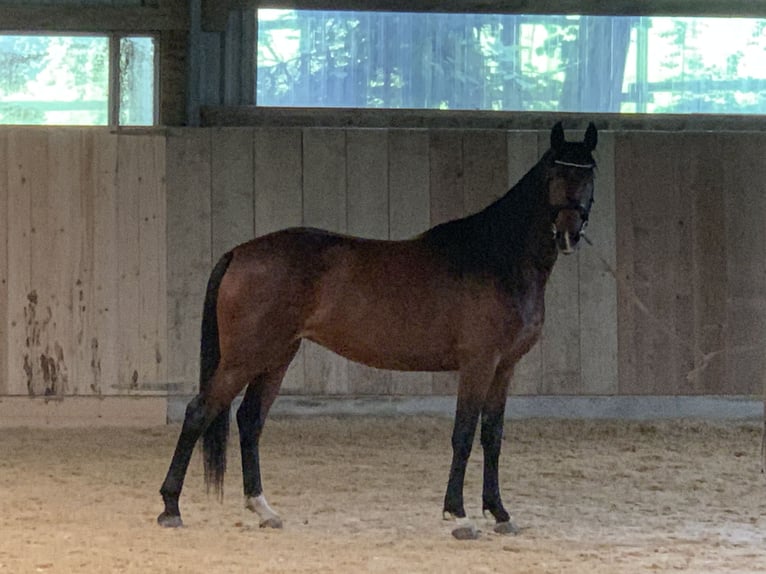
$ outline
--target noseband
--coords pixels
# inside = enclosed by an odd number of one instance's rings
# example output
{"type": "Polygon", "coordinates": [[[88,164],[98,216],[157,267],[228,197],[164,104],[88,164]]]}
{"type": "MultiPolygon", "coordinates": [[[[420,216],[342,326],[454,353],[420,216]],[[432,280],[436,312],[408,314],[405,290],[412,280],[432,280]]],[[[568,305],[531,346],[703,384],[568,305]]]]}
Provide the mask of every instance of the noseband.
{"type": "Polygon", "coordinates": [[[583,223],[582,228],[584,229],[588,221],[591,209],[595,199],[591,196],[586,205],[572,200],[565,204],[554,205],[550,207],[551,213],[551,220],[554,222],[560,212],[569,210],[578,212],[583,223]]]}

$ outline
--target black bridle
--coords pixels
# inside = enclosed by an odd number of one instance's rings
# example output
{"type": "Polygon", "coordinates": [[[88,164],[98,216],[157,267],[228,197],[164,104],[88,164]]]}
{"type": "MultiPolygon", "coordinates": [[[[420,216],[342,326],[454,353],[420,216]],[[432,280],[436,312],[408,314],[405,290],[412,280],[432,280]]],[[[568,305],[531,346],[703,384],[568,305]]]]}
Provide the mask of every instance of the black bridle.
{"type": "MultiPolygon", "coordinates": [[[[569,200],[565,203],[550,206],[551,216],[551,222],[554,223],[560,212],[569,210],[578,212],[580,216],[581,224],[577,235],[584,238],[590,243],[584,233],[588,223],[590,212],[594,203],[594,193],[591,193],[586,203],[582,203],[574,200],[569,200]]],[[[595,163],[578,163],[559,160],[554,160],[554,164],[565,166],[593,170],[595,167],[595,163]]]]}

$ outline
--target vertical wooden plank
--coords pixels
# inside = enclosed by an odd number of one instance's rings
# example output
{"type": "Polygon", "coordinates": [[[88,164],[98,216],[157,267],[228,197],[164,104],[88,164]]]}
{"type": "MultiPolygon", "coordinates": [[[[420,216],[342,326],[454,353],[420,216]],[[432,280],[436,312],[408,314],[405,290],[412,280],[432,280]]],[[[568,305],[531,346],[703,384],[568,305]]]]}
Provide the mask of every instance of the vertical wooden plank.
{"type": "MultiPolygon", "coordinates": [[[[387,239],[389,235],[388,158],[388,134],[386,130],[373,130],[351,129],[346,132],[347,207],[348,234],[375,239],[387,239]]],[[[348,366],[349,394],[377,394],[388,395],[391,391],[391,372],[368,367],[349,360],[348,366]]]]}
{"type": "MultiPolygon", "coordinates": [[[[390,238],[397,240],[411,237],[426,230],[430,222],[429,174],[429,136],[426,130],[390,130],[389,135],[389,206],[390,238]]],[[[433,390],[433,377],[431,373],[417,372],[394,372],[392,376],[392,393],[397,394],[431,394],[433,390]]]]}
{"type": "Polygon", "coordinates": [[[508,144],[506,131],[496,130],[465,130],[463,137],[464,188],[464,201],[467,213],[474,213],[482,210],[503,195],[508,190],[508,144]]]}
{"type": "Polygon", "coordinates": [[[37,230],[36,236],[45,240],[40,242],[32,255],[32,283],[39,286],[40,302],[50,309],[51,322],[46,327],[41,350],[40,360],[49,362],[43,369],[43,394],[59,395],[77,392],[72,335],[73,314],[72,239],[76,221],[72,221],[72,190],[79,182],[79,134],[75,131],[52,128],[48,134],[48,181],[45,196],[37,196],[40,202],[32,213],[32,220],[37,230]],[[47,211],[44,218],[35,223],[36,213],[47,211]]]}
{"type": "Polygon", "coordinates": [[[582,243],[579,251],[580,351],[582,392],[586,394],[613,395],[618,393],[617,336],[617,280],[614,272],[616,268],[616,243],[614,148],[614,134],[610,132],[600,132],[595,157],[598,165],[595,184],[594,201],[587,233],[593,245],[582,243]]]}
{"type": "Polygon", "coordinates": [[[0,197],[0,395],[5,395],[9,393],[8,382],[8,335],[9,331],[8,314],[8,239],[9,217],[8,176],[9,170],[7,150],[7,142],[8,130],[2,129],[0,133],[0,175],[0,197]]]}
{"type": "Polygon", "coordinates": [[[684,178],[691,155],[695,153],[693,148],[698,138],[697,134],[682,133],[678,135],[677,143],[678,157],[678,186],[673,225],[669,226],[674,230],[673,255],[675,261],[672,267],[673,272],[670,276],[673,299],[671,303],[671,315],[673,319],[672,332],[675,345],[672,363],[676,370],[674,374],[674,394],[687,394],[691,388],[688,382],[695,366],[695,357],[698,353],[695,337],[694,300],[695,289],[689,278],[693,276],[694,265],[693,256],[694,198],[684,178]]]}
{"type": "Polygon", "coordinates": [[[57,185],[61,203],[65,210],[62,214],[62,228],[59,239],[63,249],[64,259],[59,279],[59,296],[65,299],[64,317],[67,324],[62,330],[63,361],[58,367],[58,377],[62,378],[68,368],[68,380],[63,391],[69,394],[89,393],[84,381],[87,371],[86,355],[82,352],[85,333],[84,309],[87,304],[86,297],[88,293],[88,261],[84,256],[83,244],[87,239],[87,205],[83,197],[83,174],[87,172],[86,159],[83,155],[83,129],[61,129],[53,132],[49,145],[51,156],[55,155],[58,159],[56,170],[51,169],[49,175],[51,188],[57,185]]]}
{"type": "Polygon", "coordinates": [[[766,242],[766,189],[763,183],[766,179],[766,166],[764,148],[766,141],[762,133],[738,133],[718,136],[717,149],[727,161],[723,187],[727,234],[726,267],[728,290],[727,331],[726,391],[735,394],[758,394],[763,388],[763,374],[766,369],[764,348],[766,339],[766,306],[764,292],[766,281],[766,261],[759,247],[766,242]]]}
{"type": "MultiPolygon", "coordinates": [[[[692,260],[693,268],[690,282],[694,290],[693,297],[694,333],[692,339],[696,351],[694,368],[682,382],[682,392],[694,394],[717,394],[729,392],[726,364],[728,356],[726,334],[728,295],[726,205],[725,198],[727,194],[726,171],[741,169],[722,155],[722,140],[728,137],[722,134],[706,133],[695,135],[684,165],[686,169],[681,172],[683,189],[690,194],[692,205],[692,260]]],[[[736,352],[732,357],[737,360],[736,352]]]]}
{"type": "Polygon", "coordinates": [[[143,174],[139,180],[139,235],[138,239],[139,289],[139,334],[137,367],[139,388],[145,390],[156,390],[164,387],[167,381],[166,359],[167,355],[167,319],[166,244],[167,238],[166,219],[165,158],[165,137],[158,135],[140,136],[142,143],[141,163],[143,174]]]}
{"type": "MultiPolygon", "coordinates": [[[[623,213],[630,219],[624,219],[625,232],[618,227],[622,241],[618,241],[618,264],[623,273],[618,288],[618,299],[620,318],[618,322],[619,336],[620,394],[645,394],[649,382],[656,380],[656,371],[645,371],[647,348],[646,337],[647,331],[656,326],[647,324],[646,307],[651,278],[647,274],[647,264],[641,260],[649,257],[642,244],[654,229],[635,224],[642,219],[642,205],[647,199],[640,188],[646,185],[657,185],[657,182],[648,169],[642,178],[637,177],[643,165],[654,165],[650,150],[660,142],[646,143],[646,134],[631,133],[622,135],[616,143],[616,183],[624,199],[623,213]]],[[[663,164],[658,164],[659,168],[668,167],[663,164]]],[[[644,221],[649,218],[643,214],[644,221]]],[[[623,215],[618,212],[618,219],[623,215]]]]}
{"type": "Polygon", "coordinates": [[[466,216],[465,199],[463,181],[463,155],[462,130],[453,130],[438,129],[429,131],[429,190],[430,212],[430,225],[433,226],[466,216]]]}
{"type": "Polygon", "coordinates": [[[168,301],[167,262],[168,258],[167,239],[167,193],[166,178],[167,172],[166,137],[163,133],[160,137],[155,138],[155,160],[158,167],[158,173],[160,177],[158,190],[161,200],[157,207],[159,216],[158,260],[160,264],[160,271],[158,279],[161,291],[162,306],[159,312],[157,327],[158,344],[159,352],[157,358],[159,362],[157,375],[161,380],[166,391],[167,388],[168,376],[168,301]]]}
{"type": "Polygon", "coordinates": [[[77,391],[73,334],[73,303],[74,287],[73,260],[78,249],[76,244],[79,204],[75,207],[73,199],[74,190],[79,190],[79,131],[53,128],[48,131],[47,180],[32,190],[32,289],[37,292],[36,303],[30,300],[30,307],[36,306],[32,330],[36,330],[32,345],[37,347],[31,357],[33,369],[32,389],[35,395],[62,395],[77,391]]]}
{"type": "Polygon", "coordinates": [[[260,128],[255,130],[255,233],[259,236],[282,229],[301,225],[303,221],[302,192],[303,173],[302,130],[295,128],[260,128]]]}
{"type": "Polygon", "coordinates": [[[46,186],[47,174],[47,132],[43,129],[12,128],[8,135],[8,187],[9,191],[8,210],[8,379],[7,386],[9,394],[27,395],[32,393],[33,365],[38,354],[34,328],[37,308],[37,293],[33,291],[31,270],[32,266],[32,196],[39,193],[39,188],[46,186]]]}
{"type": "MultiPolygon", "coordinates": [[[[538,134],[534,131],[512,131],[507,133],[508,167],[508,188],[515,186],[523,177],[538,161],[540,157],[538,150],[538,134]]],[[[533,395],[539,393],[542,386],[542,346],[539,341],[517,364],[515,368],[510,393],[516,395],[533,395]]]]}
{"type": "MultiPolygon", "coordinates": [[[[465,216],[465,198],[463,182],[463,139],[461,130],[431,130],[429,134],[429,189],[430,225],[433,226],[465,216]]],[[[458,384],[458,374],[454,372],[438,372],[433,374],[432,391],[433,395],[456,395],[458,384]]]]}
{"type": "MultiPolygon", "coordinates": [[[[347,228],[346,175],[346,135],[343,129],[312,129],[304,129],[303,138],[303,218],[306,225],[338,232],[345,232],[347,228]]],[[[330,394],[341,394],[348,391],[348,361],[317,345],[307,341],[304,345],[305,369],[305,381],[304,390],[309,393],[330,394]]]]}
{"type": "Polygon", "coordinates": [[[73,262],[75,291],[73,299],[74,315],[73,328],[75,340],[74,383],[78,388],[77,394],[93,394],[92,369],[91,365],[93,328],[92,307],[94,300],[94,284],[93,279],[95,244],[94,238],[95,210],[94,136],[99,130],[81,130],[80,135],[80,146],[78,151],[80,159],[79,187],[75,191],[80,208],[80,224],[76,227],[78,256],[77,260],[73,262]]]}
{"type": "Polygon", "coordinates": [[[86,341],[88,332],[87,311],[92,296],[90,271],[92,266],[91,250],[88,245],[92,240],[90,223],[92,219],[92,204],[89,200],[88,192],[91,169],[90,157],[87,153],[85,138],[88,130],[78,130],[67,129],[65,139],[60,143],[70,148],[69,154],[76,159],[62,168],[66,174],[65,179],[56,178],[57,183],[63,186],[62,190],[67,196],[67,202],[69,206],[67,260],[68,268],[65,272],[64,282],[69,299],[67,312],[70,317],[69,334],[71,357],[69,361],[69,394],[91,394],[87,380],[89,371],[89,360],[86,341]]]}
{"type": "Polygon", "coordinates": [[[634,298],[633,290],[635,258],[635,231],[633,225],[632,200],[629,189],[624,186],[636,176],[631,170],[636,168],[631,164],[631,154],[635,153],[633,141],[634,133],[622,132],[615,135],[615,187],[617,191],[615,197],[615,235],[617,270],[618,380],[619,394],[629,394],[635,388],[639,370],[635,348],[635,327],[638,310],[634,298]]]}
{"type": "MultiPolygon", "coordinates": [[[[254,198],[255,234],[259,236],[285,228],[301,225],[303,220],[302,205],[302,133],[301,129],[279,128],[259,128],[254,131],[254,198]]],[[[282,390],[286,393],[303,392],[305,380],[304,344],[299,350],[288,369],[282,384],[282,390]]]]}
{"type": "Polygon", "coordinates": [[[139,373],[141,337],[139,324],[141,292],[139,236],[140,216],[140,199],[144,185],[145,168],[143,159],[147,136],[126,135],[120,134],[118,139],[117,188],[116,200],[117,222],[118,275],[117,294],[118,321],[121,326],[119,333],[117,376],[116,389],[120,394],[138,390],[140,377],[139,373]]]}
{"type": "MultiPolygon", "coordinates": [[[[694,368],[694,355],[691,289],[689,278],[692,274],[691,205],[689,194],[681,185],[682,163],[674,162],[672,176],[663,178],[665,185],[672,182],[659,197],[649,199],[649,201],[666,201],[664,230],[667,237],[663,242],[665,249],[654,270],[666,282],[661,294],[657,292],[656,286],[662,284],[654,278],[655,314],[652,320],[656,323],[666,317],[667,343],[662,347],[666,355],[664,372],[658,373],[656,382],[660,386],[653,389],[651,393],[658,394],[668,390],[674,394],[680,394],[686,375],[694,368]]],[[[689,134],[678,134],[667,151],[679,158],[687,157],[689,134]]],[[[654,248],[661,251],[658,244],[654,248]]]]}
{"type": "Polygon", "coordinates": [[[91,393],[100,395],[117,392],[119,344],[121,329],[118,304],[118,261],[117,188],[118,136],[110,133],[106,130],[91,131],[93,149],[92,153],[93,239],[93,266],[92,271],[93,295],[87,318],[91,326],[90,340],[85,342],[90,346],[90,371],[87,380],[91,393]]]}
{"type": "MultiPolygon", "coordinates": [[[[25,369],[28,380],[27,387],[31,396],[45,394],[46,388],[43,378],[42,366],[48,366],[46,350],[50,349],[50,332],[48,328],[53,320],[50,299],[53,290],[51,284],[52,278],[40,272],[41,268],[51,267],[53,263],[51,247],[55,240],[54,223],[49,221],[53,210],[49,208],[48,186],[49,152],[49,128],[42,131],[45,135],[44,152],[37,159],[42,170],[39,178],[30,181],[29,189],[31,209],[30,213],[31,225],[30,233],[31,245],[29,254],[30,276],[30,287],[28,295],[28,304],[25,310],[26,328],[26,339],[28,343],[28,351],[25,357],[25,369]]],[[[24,166],[27,171],[32,166],[28,164],[24,166]]]]}
{"type": "MultiPolygon", "coordinates": [[[[581,390],[580,342],[578,273],[579,269],[579,252],[568,256],[559,255],[546,288],[545,301],[546,315],[540,342],[542,361],[542,377],[540,394],[564,395],[569,394],[579,394],[581,390]]],[[[538,155],[542,156],[550,147],[550,134],[542,131],[539,135],[538,155]]],[[[568,132],[567,137],[574,140],[577,136],[568,132]]]]}
{"type": "Polygon", "coordinates": [[[168,377],[178,390],[193,391],[197,388],[201,315],[207,280],[212,266],[211,225],[211,168],[210,131],[201,129],[169,129],[166,146],[167,239],[168,261],[167,275],[168,295],[168,377]]]}
{"type": "Polygon", "coordinates": [[[395,240],[410,238],[428,229],[430,220],[429,175],[429,136],[426,130],[405,129],[389,131],[389,204],[390,238],[395,240]]]}
{"type": "Polygon", "coordinates": [[[249,128],[216,128],[211,130],[212,170],[212,244],[214,260],[233,247],[250,239],[254,236],[254,158],[253,130],[249,128]]]}
{"type": "Polygon", "coordinates": [[[620,313],[627,304],[632,307],[632,326],[620,319],[620,369],[622,374],[623,353],[631,355],[636,377],[628,381],[621,375],[621,392],[632,394],[677,394],[680,382],[693,367],[693,348],[687,339],[682,317],[687,314],[690,303],[688,278],[691,274],[691,241],[686,240],[687,211],[680,188],[678,157],[683,155],[683,138],[675,134],[651,133],[633,133],[616,146],[618,188],[629,197],[632,230],[632,268],[626,270],[625,282],[619,285],[620,313]],[[623,348],[623,329],[631,329],[632,345],[630,349],[623,348]]]}
{"type": "Polygon", "coordinates": [[[352,235],[374,239],[389,239],[388,200],[388,132],[384,130],[348,129],[346,133],[347,191],[347,232],[352,235]]]}

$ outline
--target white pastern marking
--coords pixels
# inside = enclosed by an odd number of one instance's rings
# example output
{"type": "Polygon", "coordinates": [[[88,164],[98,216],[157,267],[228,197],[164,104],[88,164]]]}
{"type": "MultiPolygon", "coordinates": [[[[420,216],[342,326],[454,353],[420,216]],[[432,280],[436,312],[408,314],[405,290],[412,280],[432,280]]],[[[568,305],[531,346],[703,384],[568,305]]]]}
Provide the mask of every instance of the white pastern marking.
{"type": "Polygon", "coordinates": [[[443,519],[449,521],[454,521],[458,527],[473,527],[473,522],[470,518],[466,517],[457,517],[453,514],[447,511],[443,511],[443,519]]]}
{"type": "Polygon", "coordinates": [[[279,515],[271,508],[266,500],[265,496],[262,494],[256,497],[247,497],[245,503],[246,508],[258,514],[262,521],[268,520],[274,518],[279,518],[279,515]]]}

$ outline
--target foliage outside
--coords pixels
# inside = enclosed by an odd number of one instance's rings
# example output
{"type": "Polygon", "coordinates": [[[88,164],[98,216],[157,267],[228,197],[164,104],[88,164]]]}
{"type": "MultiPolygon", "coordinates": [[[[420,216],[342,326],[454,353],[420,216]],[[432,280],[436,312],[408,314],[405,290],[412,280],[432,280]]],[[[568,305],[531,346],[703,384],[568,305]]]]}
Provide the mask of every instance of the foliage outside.
{"type": "Polygon", "coordinates": [[[433,14],[259,10],[257,102],[264,106],[319,106],[562,111],[583,112],[766,113],[766,20],[742,19],[433,14]]]}
{"type": "MultiPolygon", "coordinates": [[[[109,118],[109,38],[104,36],[47,36],[31,35],[0,35],[0,124],[63,125],[107,125],[109,118]]],[[[122,125],[144,125],[153,123],[154,93],[154,40],[149,37],[127,37],[121,39],[120,70],[120,120],[122,125]]]]}

